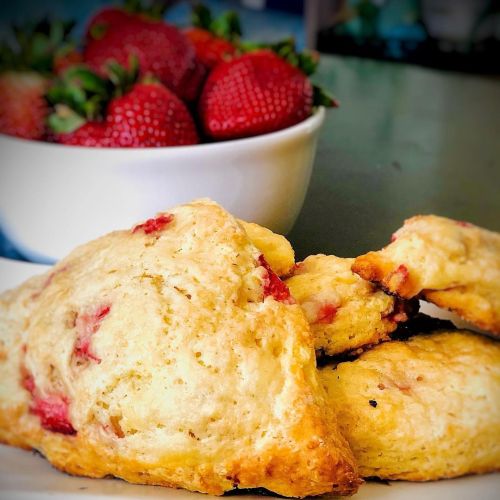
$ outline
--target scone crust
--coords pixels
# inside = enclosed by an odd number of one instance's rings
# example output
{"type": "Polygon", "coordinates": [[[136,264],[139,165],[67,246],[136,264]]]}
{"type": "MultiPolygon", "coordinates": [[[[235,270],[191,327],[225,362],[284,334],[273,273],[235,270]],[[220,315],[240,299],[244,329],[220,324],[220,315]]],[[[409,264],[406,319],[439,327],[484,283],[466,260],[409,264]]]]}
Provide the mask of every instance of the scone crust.
{"type": "MultiPolygon", "coordinates": [[[[0,402],[0,442],[38,449],[54,466],[72,474],[99,477],[111,475],[136,483],[170,486],[218,495],[235,488],[266,488],[284,496],[299,497],[326,493],[353,494],[360,483],[352,453],[338,429],[317,373],[311,335],[300,306],[263,294],[263,284],[269,281],[269,272],[261,263],[261,252],[253,245],[239,223],[215,203],[203,200],[182,206],[127,231],[118,231],[77,249],[37,283],[21,323],[5,327],[1,335],[15,337],[9,357],[14,364],[0,363],[0,376],[10,372],[9,387],[0,402]],[[54,397],[67,403],[70,425],[66,435],[42,428],[41,419],[30,410],[38,399],[54,397]],[[34,382],[26,382],[26,372],[34,382]]],[[[5,298],[5,308],[18,308],[18,301],[10,296],[5,298]]]]}
{"type": "Polygon", "coordinates": [[[391,334],[397,327],[398,323],[406,320],[412,308],[410,304],[404,303],[398,299],[387,294],[368,281],[361,278],[351,271],[353,259],[320,254],[308,257],[296,266],[292,276],[285,281],[293,296],[303,308],[311,327],[316,350],[331,356],[351,351],[389,339],[391,334]]]}
{"type": "Polygon", "coordinates": [[[500,346],[497,341],[466,331],[442,332],[412,337],[409,341],[392,341],[379,345],[364,353],[356,361],[340,363],[334,370],[331,366],[319,370],[333,408],[337,411],[340,425],[352,448],[360,467],[361,476],[418,481],[425,481],[500,470],[500,346]]]}
{"type": "Polygon", "coordinates": [[[389,292],[404,298],[420,297],[457,313],[464,319],[485,330],[500,336],[500,234],[480,228],[471,224],[431,215],[413,217],[405,221],[404,226],[395,233],[390,244],[378,252],[370,252],[357,258],[351,269],[365,279],[377,283],[389,292]]]}
{"type": "Polygon", "coordinates": [[[295,256],[294,251],[289,241],[283,236],[255,223],[239,220],[250,240],[264,255],[271,268],[279,276],[287,276],[292,270],[295,263],[295,256]]]}

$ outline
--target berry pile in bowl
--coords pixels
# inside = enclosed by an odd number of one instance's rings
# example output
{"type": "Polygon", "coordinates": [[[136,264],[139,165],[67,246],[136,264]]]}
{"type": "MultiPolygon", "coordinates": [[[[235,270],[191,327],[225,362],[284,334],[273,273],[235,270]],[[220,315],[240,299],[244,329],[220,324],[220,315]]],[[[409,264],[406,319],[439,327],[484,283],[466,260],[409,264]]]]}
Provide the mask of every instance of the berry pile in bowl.
{"type": "Polygon", "coordinates": [[[310,117],[316,105],[333,106],[337,103],[308,79],[317,67],[317,55],[308,52],[298,53],[291,38],[275,44],[242,42],[239,20],[231,11],[214,20],[206,7],[198,5],[193,8],[193,26],[182,29],[162,20],[162,11],[152,6],[148,11],[136,0],[119,7],[105,7],[90,18],[83,40],[77,45],[70,41],[71,23],[44,21],[34,26],[16,30],[18,45],[4,47],[0,85],[0,132],[18,137],[72,145],[98,147],[148,147],[179,146],[256,136],[284,129],[310,117]]]}
{"type": "Polygon", "coordinates": [[[74,246],[117,227],[126,226],[165,206],[205,196],[215,199],[246,220],[252,220],[285,234],[291,228],[302,206],[311,174],[317,139],[327,107],[336,107],[337,101],[309,80],[318,65],[317,53],[297,52],[292,39],[272,44],[243,41],[238,19],[232,12],[215,19],[203,5],[193,7],[193,26],[181,28],[163,21],[163,12],[153,4],[148,11],[136,0],[119,7],[105,7],[91,17],[79,44],[71,40],[72,23],[43,21],[24,29],[16,29],[17,44],[2,46],[0,53],[0,146],[3,162],[0,186],[0,219],[2,229],[24,255],[35,261],[55,261],[74,246]]]}

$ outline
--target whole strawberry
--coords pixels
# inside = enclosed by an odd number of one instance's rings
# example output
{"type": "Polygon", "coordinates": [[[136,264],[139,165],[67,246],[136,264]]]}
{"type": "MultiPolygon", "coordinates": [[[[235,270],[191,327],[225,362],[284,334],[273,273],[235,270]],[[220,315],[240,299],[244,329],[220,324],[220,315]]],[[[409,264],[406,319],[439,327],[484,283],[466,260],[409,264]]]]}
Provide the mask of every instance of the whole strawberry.
{"type": "Polygon", "coordinates": [[[113,99],[108,106],[106,121],[111,147],[152,147],[190,145],[199,142],[193,120],[183,102],[160,83],[139,83],[134,85],[131,91],[119,98],[113,99]]]}
{"type": "Polygon", "coordinates": [[[57,111],[50,117],[49,122],[55,134],[55,141],[63,144],[96,147],[158,147],[197,144],[198,138],[194,122],[183,102],[159,82],[137,82],[137,65],[128,71],[116,63],[110,66],[111,79],[107,81],[85,68],[73,68],[64,74],[60,81],[49,90],[48,98],[57,111]]]}
{"type": "Polygon", "coordinates": [[[311,115],[313,107],[313,87],[306,74],[283,59],[270,50],[263,49],[248,53],[231,61],[219,64],[208,77],[201,95],[199,105],[199,113],[202,125],[206,134],[215,139],[231,139],[258,135],[282,129],[298,123],[311,115]]]}
{"type": "Polygon", "coordinates": [[[195,49],[197,58],[208,68],[210,69],[220,62],[226,61],[234,57],[237,53],[237,44],[241,34],[241,30],[239,20],[237,16],[234,12],[228,12],[215,19],[212,16],[210,11],[204,5],[198,4],[193,8],[192,21],[194,26],[184,30],[185,35],[189,38],[195,49]]]}
{"type": "Polygon", "coordinates": [[[193,46],[184,34],[174,26],[162,21],[132,15],[121,22],[112,24],[100,38],[89,40],[84,51],[84,62],[96,71],[105,74],[107,62],[114,61],[126,66],[132,55],[138,59],[142,76],[153,75],[180,97],[187,100],[192,100],[196,98],[204,75],[196,58],[193,46]]]}
{"type": "Polygon", "coordinates": [[[48,107],[44,95],[55,70],[62,64],[69,65],[69,59],[63,60],[63,55],[68,56],[71,52],[73,60],[76,53],[72,44],[67,40],[74,23],[58,21],[50,22],[43,20],[35,24],[30,23],[26,25],[15,28],[9,42],[2,44],[0,52],[0,133],[6,134],[28,139],[40,140],[45,137],[45,124],[48,113],[48,107]]]}
{"type": "Polygon", "coordinates": [[[22,138],[38,140],[44,136],[45,130],[45,122],[48,112],[48,107],[44,97],[45,92],[48,85],[48,80],[38,73],[26,71],[20,72],[11,71],[0,74],[0,133],[15,136],[22,138]]]}

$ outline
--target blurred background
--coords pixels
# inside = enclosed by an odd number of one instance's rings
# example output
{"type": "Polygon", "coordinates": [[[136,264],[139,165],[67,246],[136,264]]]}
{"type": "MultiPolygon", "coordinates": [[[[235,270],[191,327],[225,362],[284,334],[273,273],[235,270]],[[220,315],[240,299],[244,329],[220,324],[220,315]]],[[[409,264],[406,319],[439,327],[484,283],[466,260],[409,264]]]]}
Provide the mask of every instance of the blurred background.
{"type": "MultiPolygon", "coordinates": [[[[218,14],[230,9],[238,12],[243,20],[246,39],[275,41],[293,35],[299,48],[308,47],[327,53],[406,62],[445,69],[500,74],[500,0],[206,0],[205,4],[218,14]]],[[[73,18],[79,21],[75,34],[80,35],[89,14],[104,5],[112,2],[104,0],[52,0],[44,2],[29,0],[19,0],[15,2],[1,2],[2,35],[6,36],[10,22],[21,23],[29,19],[46,16],[61,18],[73,18]]],[[[165,17],[178,25],[188,25],[190,20],[190,1],[166,1],[172,5],[165,17]]]]}

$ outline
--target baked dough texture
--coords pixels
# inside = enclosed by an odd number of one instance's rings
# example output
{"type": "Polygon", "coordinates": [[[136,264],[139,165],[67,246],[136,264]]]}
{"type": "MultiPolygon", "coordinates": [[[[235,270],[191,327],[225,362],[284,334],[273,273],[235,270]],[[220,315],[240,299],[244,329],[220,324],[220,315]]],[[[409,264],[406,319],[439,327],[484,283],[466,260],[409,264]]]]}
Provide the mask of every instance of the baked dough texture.
{"type": "Polygon", "coordinates": [[[266,228],[257,224],[239,220],[253,244],[264,254],[267,261],[275,273],[279,276],[284,276],[289,274],[293,269],[295,262],[295,258],[294,251],[291,245],[284,236],[277,234],[266,228]]]}
{"type": "Polygon", "coordinates": [[[356,491],[359,482],[354,458],[339,430],[318,377],[311,335],[304,314],[234,218],[213,202],[202,200],[170,210],[127,231],[117,231],[78,248],[46,275],[2,296],[0,330],[3,357],[0,361],[0,442],[39,450],[56,467],[71,474],[98,477],[113,475],[134,483],[162,485],[215,494],[238,488],[262,487],[282,495],[299,497],[328,493],[350,494],[356,491]]]}
{"type": "Polygon", "coordinates": [[[413,337],[407,341],[392,341],[381,344],[362,354],[357,360],[323,368],[320,373],[332,407],[337,411],[341,428],[352,448],[359,465],[361,476],[422,481],[500,470],[500,345],[497,341],[466,331],[446,331],[413,337]]]}
{"type": "Polygon", "coordinates": [[[372,284],[353,273],[350,269],[355,259],[341,258],[331,255],[315,255],[308,257],[296,266],[292,276],[285,281],[293,296],[302,307],[309,322],[314,338],[316,350],[321,351],[330,356],[352,351],[390,338],[390,333],[396,329],[399,323],[407,320],[412,305],[390,296],[372,284]]]}
{"type": "Polygon", "coordinates": [[[395,233],[390,244],[378,252],[370,252],[357,258],[352,269],[365,279],[377,283],[390,292],[405,298],[410,298],[419,295],[438,306],[452,310],[464,319],[485,330],[500,336],[500,234],[483,229],[468,223],[431,215],[413,217],[405,221],[404,226],[395,233]]]}

